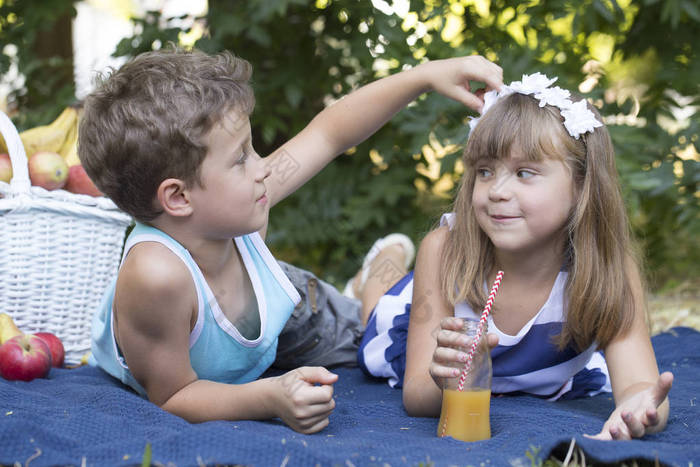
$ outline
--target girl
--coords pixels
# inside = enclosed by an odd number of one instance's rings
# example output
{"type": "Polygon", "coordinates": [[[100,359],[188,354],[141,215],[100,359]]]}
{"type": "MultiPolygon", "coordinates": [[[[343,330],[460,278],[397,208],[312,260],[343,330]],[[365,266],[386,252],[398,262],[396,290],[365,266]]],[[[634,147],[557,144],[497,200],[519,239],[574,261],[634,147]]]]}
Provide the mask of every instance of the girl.
{"type": "Polygon", "coordinates": [[[443,215],[439,226],[425,237],[419,249],[415,268],[380,299],[371,315],[359,353],[360,366],[373,376],[388,377],[391,386],[403,386],[403,403],[411,416],[438,416],[441,405],[440,380],[457,375],[460,371],[448,365],[466,361],[466,355],[455,348],[468,342],[459,332],[463,319],[478,319],[487,296],[487,285],[492,283],[498,270],[506,271],[488,321],[489,342],[492,347],[494,393],[527,393],[552,400],[592,395],[612,389],[616,407],[596,437],[602,439],[630,439],[664,429],[669,411],[667,396],[674,376],[669,372],[659,375],[645,320],[645,297],[618,182],[611,140],[596,111],[583,100],[572,102],[567,91],[550,85],[556,81],[538,73],[486,94],[482,117],[471,123],[472,129],[463,158],[465,172],[452,213],[443,215]]]}

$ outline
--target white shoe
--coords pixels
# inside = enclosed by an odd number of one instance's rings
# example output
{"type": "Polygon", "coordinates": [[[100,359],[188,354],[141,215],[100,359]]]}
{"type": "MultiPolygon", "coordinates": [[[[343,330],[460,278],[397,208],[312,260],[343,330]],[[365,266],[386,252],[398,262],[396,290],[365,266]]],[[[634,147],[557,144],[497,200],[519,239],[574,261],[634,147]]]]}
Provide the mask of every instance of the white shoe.
{"type": "MultiPolygon", "coordinates": [[[[409,237],[400,233],[393,233],[375,241],[363,260],[362,267],[362,272],[360,278],[360,290],[364,286],[369,274],[371,264],[381,251],[389,246],[395,245],[399,245],[403,247],[405,251],[405,257],[404,266],[407,270],[412,263],[415,256],[415,246],[409,237]]],[[[354,277],[347,282],[342,295],[352,298],[360,299],[354,295],[353,287],[354,277]]]]}

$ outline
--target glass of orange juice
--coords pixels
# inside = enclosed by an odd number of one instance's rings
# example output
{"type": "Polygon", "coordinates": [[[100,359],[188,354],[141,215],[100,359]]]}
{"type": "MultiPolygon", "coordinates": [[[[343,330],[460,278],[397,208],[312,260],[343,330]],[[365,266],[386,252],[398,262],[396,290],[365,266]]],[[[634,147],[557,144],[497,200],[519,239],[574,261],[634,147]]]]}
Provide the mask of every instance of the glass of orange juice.
{"type": "MultiPolygon", "coordinates": [[[[448,436],[464,441],[477,441],[491,438],[490,423],[490,404],[492,369],[491,363],[490,350],[486,342],[486,322],[476,345],[468,371],[464,373],[464,364],[457,367],[461,370],[459,376],[451,378],[444,378],[443,386],[442,408],[437,433],[439,437],[448,436]]],[[[473,340],[477,337],[478,321],[465,321],[463,332],[473,339],[468,346],[459,350],[469,354],[473,340]]]]}

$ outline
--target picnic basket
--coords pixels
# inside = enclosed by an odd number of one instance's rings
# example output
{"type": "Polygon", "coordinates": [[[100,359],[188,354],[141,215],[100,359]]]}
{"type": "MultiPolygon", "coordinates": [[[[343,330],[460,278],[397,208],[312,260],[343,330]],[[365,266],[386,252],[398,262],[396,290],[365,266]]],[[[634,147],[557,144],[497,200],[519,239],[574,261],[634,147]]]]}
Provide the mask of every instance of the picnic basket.
{"type": "Polygon", "coordinates": [[[131,222],[131,217],[122,212],[108,198],[69,193],[63,189],[50,191],[30,185],[25,150],[16,129],[6,114],[0,111],[0,131],[5,140],[13,170],[13,176],[9,184],[0,181],[0,312],[8,313],[24,333],[51,332],[61,339],[66,350],[65,363],[76,364],[89,352],[92,315],[99,306],[104,290],[116,275],[126,231],[131,222]]]}

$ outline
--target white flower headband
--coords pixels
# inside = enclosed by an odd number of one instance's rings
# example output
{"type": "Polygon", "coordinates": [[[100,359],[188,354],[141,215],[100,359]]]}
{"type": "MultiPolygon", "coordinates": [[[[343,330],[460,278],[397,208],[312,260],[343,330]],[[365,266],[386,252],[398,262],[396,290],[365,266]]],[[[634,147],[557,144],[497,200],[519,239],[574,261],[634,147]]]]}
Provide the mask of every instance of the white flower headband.
{"type": "MultiPolygon", "coordinates": [[[[485,93],[483,109],[481,113],[482,117],[494,103],[503,97],[515,93],[534,96],[539,102],[539,106],[552,105],[560,109],[560,113],[564,119],[564,125],[569,134],[574,138],[578,140],[581,134],[594,131],[594,129],[604,125],[595,116],[593,112],[588,108],[585,98],[574,103],[570,98],[570,92],[557,86],[550,87],[557,79],[556,77],[551,79],[538,72],[531,75],[523,75],[522,80],[513,82],[509,85],[504,85],[500,91],[494,90],[485,93]]],[[[481,118],[471,118],[469,124],[473,131],[481,118]]]]}

